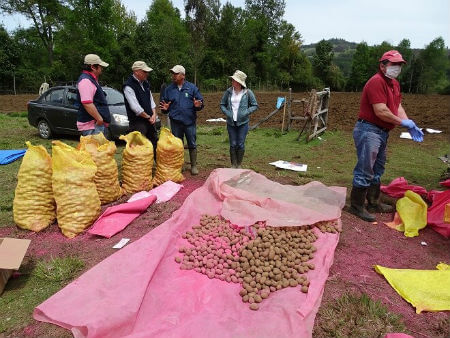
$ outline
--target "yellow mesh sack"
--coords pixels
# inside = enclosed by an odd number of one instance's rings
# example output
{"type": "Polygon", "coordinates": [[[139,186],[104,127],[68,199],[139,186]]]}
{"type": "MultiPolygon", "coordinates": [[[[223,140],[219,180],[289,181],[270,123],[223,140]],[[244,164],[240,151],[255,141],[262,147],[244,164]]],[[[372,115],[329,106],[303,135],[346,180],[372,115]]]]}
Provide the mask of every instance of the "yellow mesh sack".
{"type": "Polygon", "coordinates": [[[101,211],[100,205],[100,201],[94,180],[97,169],[96,165],[88,152],[76,149],[59,141],[53,141],[52,154],[53,174],[52,179],[54,195],[57,207],[57,220],[62,232],[66,237],[73,238],[94,223],[101,211]]]}
{"type": "Polygon", "coordinates": [[[34,146],[28,140],[26,144],[28,148],[22,161],[18,174],[18,180],[13,203],[13,213],[15,223],[21,228],[37,232],[49,226],[56,219],[56,207],[52,189],[52,160],[46,149],[42,145],[34,146]]]}
{"type": "Polygon", "coordinates": [[[106,204],[117,200],[122,194],[122,189],[121,189],[118,177],[118,169],[116,161],[114,157],[117,148],[114,142],[108,141],[102,133],[86,136],[81,136],[78,149],[86,151],[90,154],[97,167],[97,170],[94,179],[101,204],[106,204]]]}
{"type": "Polygon", "coordinates": [[[151,190],[152,186],[152,172],[154,156],[152,143],[138,131],[134,131],[126,135],[120,135],[120,139],[126,141],[126,146],[123,152],[122,165],[122,187],[126,193],[132,193],[151,190]]]}
{"type": "Polygon", "coordinates": [[[405,193],[404,197],[399,199],[396,204],[396,208],[399,215],[401,219],[402,223],[398,228],[399,231],[404,231],[404,235],[407,237],[414,237],[419,235],[418,231],[424,228],[427,224],[427,204],[423,200],[420,195],[408,189],[405,193]]]}
{"type": "Polygon", "coordinates": [[[182,174],[182,169],[184,161],[184,146],[182,140],[174,136],[168,128],[162,128],[157,145],[157,164],[156,173],[152,183],[155,185],[160,185],[167,181],[180,182],[184,180],[184,176],[182,174]]]}

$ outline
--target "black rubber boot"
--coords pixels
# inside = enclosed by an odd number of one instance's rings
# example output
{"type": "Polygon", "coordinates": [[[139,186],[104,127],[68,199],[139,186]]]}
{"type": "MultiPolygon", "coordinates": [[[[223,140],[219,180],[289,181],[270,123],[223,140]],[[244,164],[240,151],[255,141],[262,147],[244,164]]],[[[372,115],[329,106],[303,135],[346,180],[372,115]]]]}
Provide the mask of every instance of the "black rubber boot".
{"type": "Polygon", "coordinates": [[[367,193],[367,197],[368,205],[367,210],[370,212],[376,212],[389,213],[394,212],[394,208],[390,205],[386,204],[380,202],[380,195],[381,193],[380,188],[380,184],[373,184],[368,188],[367,193]]]}
{"type": "Polygon", "coordinates": [[[362,188],[353,186],[351,193],[351,206],[349,210],[351,213],[364,220],[369,222],[373,222],[376,220],[375,216],[367,212],[364,206],[365,201],[368,188],[360,187],[362,188]]]}
{"type": "Polygon", "coordinates": [[[241,169],[242,168],[241,166],[243,159],[245,151],[245,149],[239,149],[236,151],[237,155],[237,168],[241,169]]]}
{"type": "Polygon", "coordinates": [[[237,168],[238,164],[237,166],[237,152],[235,148],[230,147],[230,151],[231,167],[233,168],[237,168]]]}
{"type": "Polygon", "coordinates": [[[198,175],[197,162],[197,149],[189,149],[190,160],[191,164],[191,170],[190,170],[192,175],[198,175]]]}

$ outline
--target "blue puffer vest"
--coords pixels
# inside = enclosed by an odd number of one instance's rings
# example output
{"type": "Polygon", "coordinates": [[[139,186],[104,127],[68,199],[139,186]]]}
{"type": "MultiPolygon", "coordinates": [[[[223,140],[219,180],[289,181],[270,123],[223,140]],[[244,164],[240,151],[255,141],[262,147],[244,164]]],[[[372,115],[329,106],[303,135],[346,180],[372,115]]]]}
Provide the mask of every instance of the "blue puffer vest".
{"type": "MultiPolygon", "coordinates": [[[[144,81],[141,85],[145,88],[143,90],[137,79],[131,75],[128,79],[123,86],[123,90],[127,86],[131,87],[134,92],[139,104],[149,116],[153,116],[153,112],[151,107],[150,92],[150,85],[148,81],[144,81]]],[[[132,111],[125,96],[125,104],[128,117],[130,122],[137,120],[139,118],[134,111],[132,111]]]]}
{"type": "MultiPolygon", "coordinates": [[[[111,117],[109,109],[106,98],[106,95],[101,87],[92,75],[84,71],[80,76],[77,82],[77,86],[80,81],[84,79],[88,79],[95,85],[97,89],[94,95],[93,99],[93,103],[102,117],[104,122],[109,123],[111,122],[111,117]]],[[[94,119],[86,110],[82,104],[79,92],[77,89],[77,101],[78,105],[77,120],[79,122],[88,122],[94,119]]]]}

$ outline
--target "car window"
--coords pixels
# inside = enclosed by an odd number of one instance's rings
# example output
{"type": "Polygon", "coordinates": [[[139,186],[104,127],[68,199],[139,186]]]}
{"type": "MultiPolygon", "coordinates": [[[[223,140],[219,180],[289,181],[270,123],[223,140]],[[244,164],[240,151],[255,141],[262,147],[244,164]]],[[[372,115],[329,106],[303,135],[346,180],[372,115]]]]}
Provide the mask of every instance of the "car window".
{"type": "Polygon", "coordinates": [[[67,104],[74,107],[78,106],[77,101],[77,90],[72,88],[69,88],[67,94],[67,104]]]}
{"type": "Polygon", "coordinates": [[[65,89],[57,89],[50,91],[45,97],[45,102],[53,104],[63,104],[64,90],[65,89]]]}
{"type": "Polygon", "coordinates": [[[124,99],[123,94],[115,89],[111,88],[105,88],[107,87],[103,88],[103,89],[106,94],[106,98],[109,105],[113,105],[124,104],[124,99]]]}

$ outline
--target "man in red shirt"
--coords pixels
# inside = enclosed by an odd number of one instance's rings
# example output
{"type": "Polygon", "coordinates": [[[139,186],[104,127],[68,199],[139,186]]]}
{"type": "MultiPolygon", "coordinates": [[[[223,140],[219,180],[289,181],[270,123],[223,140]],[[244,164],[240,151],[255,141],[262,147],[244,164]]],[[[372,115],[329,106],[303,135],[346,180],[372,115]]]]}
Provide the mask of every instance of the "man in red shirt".
{"type": "Polygon", "coordinates": [[[381,178],[384,172],[386,159],[386,146],[390,130],[397,126],[402,126],[407,128],[413,140],[419,142],[423,142],[423,133],[407,115],[401,103],[400,85],[396,78],[400,73],[402,65],[406,63],[401,54],[394,49],[383,54],[379,61],[379,71],[367,81],[362,93],[358,120],[353,131],[353,136],[357,153],[357,163],[353,172],[353,185],[351,193],[351,205],[350,212],[362,219],[371,222],[375,221],[375,216],[369,213],[365,207],[365,200],[368,199],[368,210],[372,212],[393,212],[393,207],[379,202],[381,178]]]}

